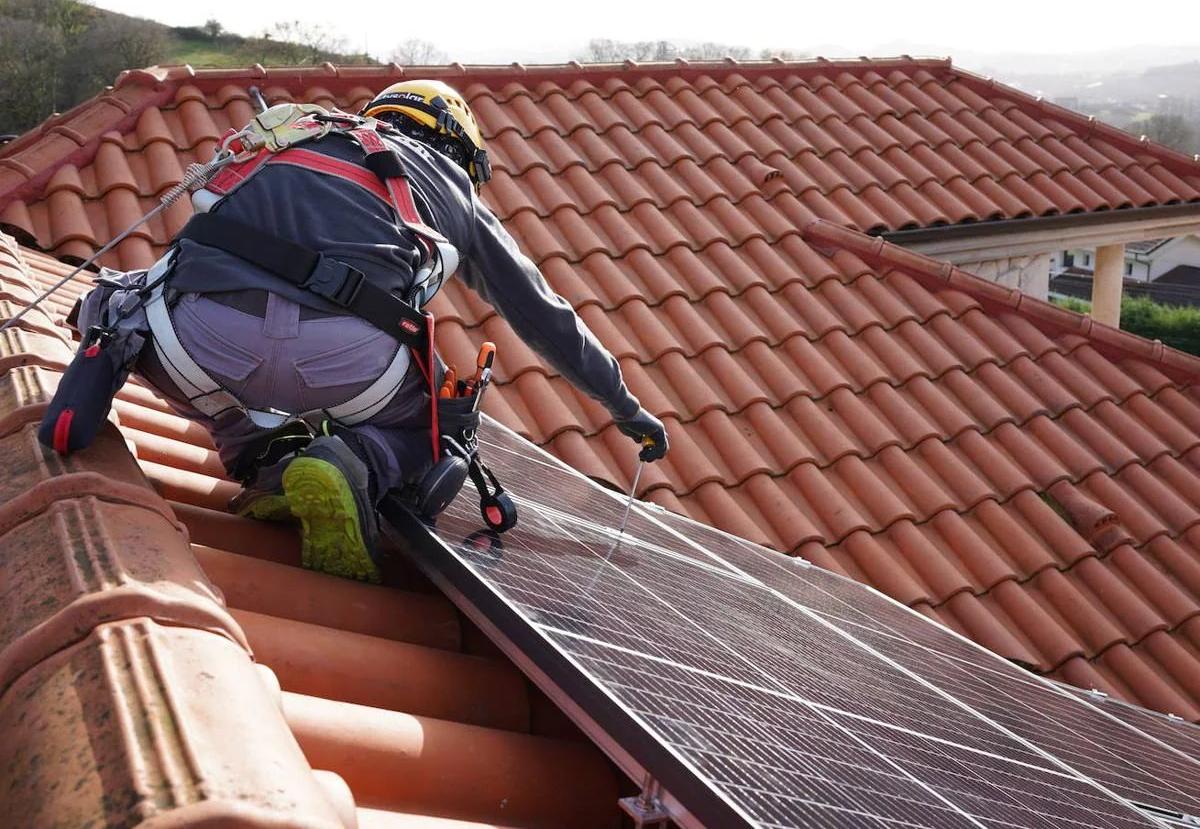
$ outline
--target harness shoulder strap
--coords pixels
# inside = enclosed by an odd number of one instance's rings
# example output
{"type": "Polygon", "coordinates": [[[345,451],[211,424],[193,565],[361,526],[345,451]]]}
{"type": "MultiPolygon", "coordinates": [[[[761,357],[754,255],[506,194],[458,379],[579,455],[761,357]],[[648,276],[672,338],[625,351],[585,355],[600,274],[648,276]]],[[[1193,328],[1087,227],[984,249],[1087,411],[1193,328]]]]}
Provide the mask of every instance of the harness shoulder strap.
{"type": "Polygon", "coordinates": [[[425,263],[415,275],[409,299],[418,307],[424,307],[440,289],[445,279],[457,269],[459,259],[457,249],[440,233],[427,225],[420,216],[413,197],[407,170],[399,153],[385,143],[373,126],[364,126],[347,132],[365,153],[364,164],[386,187],[395,210],[402,223],[417,239],[426,254],[425,263]]]}

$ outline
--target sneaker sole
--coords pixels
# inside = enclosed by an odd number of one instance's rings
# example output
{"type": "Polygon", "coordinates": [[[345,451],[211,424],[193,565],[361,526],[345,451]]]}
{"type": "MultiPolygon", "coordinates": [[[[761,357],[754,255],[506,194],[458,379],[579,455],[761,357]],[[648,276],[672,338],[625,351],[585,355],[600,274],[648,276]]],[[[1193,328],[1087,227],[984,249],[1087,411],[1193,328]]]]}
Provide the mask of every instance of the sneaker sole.
{"type": "Polygon", "coordinates": [[[234,508],[234,512],[239,516],[268,521],[287,521],[293,518],[288,496],[282,495],[262,496],[243,508],[234,508]]]}
{"type": "Polygon", "coordinates": [[[302,528],[302,562],[304,567],[339,576],[378,583],[382,578],[363,539],[353,492],[340,470],[329,462],[316,458],[301,458],[292,461],[283,473],[282,483],[291,514],[301,521],[302,528]]]}

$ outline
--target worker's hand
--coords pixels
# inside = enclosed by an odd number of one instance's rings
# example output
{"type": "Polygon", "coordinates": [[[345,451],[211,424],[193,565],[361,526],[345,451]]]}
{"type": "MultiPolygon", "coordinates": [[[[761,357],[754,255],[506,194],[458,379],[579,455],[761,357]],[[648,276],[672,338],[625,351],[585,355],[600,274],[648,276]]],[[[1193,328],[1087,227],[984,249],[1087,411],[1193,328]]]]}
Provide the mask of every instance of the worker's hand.
{"type": "Polygon", "coordinates": [[[663,423],[657,418],[642,408],[632,418],[616,421],[620,431],[642,445],[642,449],[639,456],[642,461],[655,461],[662,458],[668,450],[669,446],[667,434],[663,423]]]}

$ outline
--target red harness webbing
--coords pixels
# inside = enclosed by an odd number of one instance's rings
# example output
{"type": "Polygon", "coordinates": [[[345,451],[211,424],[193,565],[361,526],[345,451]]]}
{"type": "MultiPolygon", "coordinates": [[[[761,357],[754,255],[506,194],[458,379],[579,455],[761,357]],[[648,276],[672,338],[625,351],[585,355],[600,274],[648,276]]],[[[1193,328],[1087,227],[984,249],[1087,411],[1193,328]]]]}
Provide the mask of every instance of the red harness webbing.
{"type": "Polygon", "coordinates": [[[272,156],[267,163],[271,165],[282,164],[299,167],[346,180],[363,188],[399,212],[399,207],[395,204],[383,182],[375,175],[361,166],[313,151],[300,148],[290,148],[272,156]]]}

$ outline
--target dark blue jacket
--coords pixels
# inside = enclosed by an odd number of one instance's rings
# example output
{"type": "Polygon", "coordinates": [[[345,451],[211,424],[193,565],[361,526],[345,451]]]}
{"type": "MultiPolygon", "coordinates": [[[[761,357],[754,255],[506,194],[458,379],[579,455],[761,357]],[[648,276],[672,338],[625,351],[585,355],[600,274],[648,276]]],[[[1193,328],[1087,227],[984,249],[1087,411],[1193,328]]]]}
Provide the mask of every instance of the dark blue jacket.
{"type": "MultiPolygon", "coordinates": [[[[564,299],[556,295],[492,212],[478,199],[465,172],[450,160],[409,138],[387,138],[404,160],[422,218],[457,247],[461,261],[457,274],[507,321],[517,334],[573,385],[600,402],[619,419],[631,417],[640,408],[637,399],[626,389],[617,360],[604,348],[564,299]]],[[[357,185],[335,177],[284,164],[268,165],[214,207],[214,211],[346,262],[364,272],[368,279],[403,296],[411,285],[418,249],[396,220],[392,209],[357,185]]],[[[328,312],[339,310],[327,301],[227,253],[183,239],[171,284],[176,291],[206,293],[261,289],[280,293],[305,306],[328,312]]],[[[361,165],[364,153],[347,137],[334,134],[303,147],[361,165]]]]}

